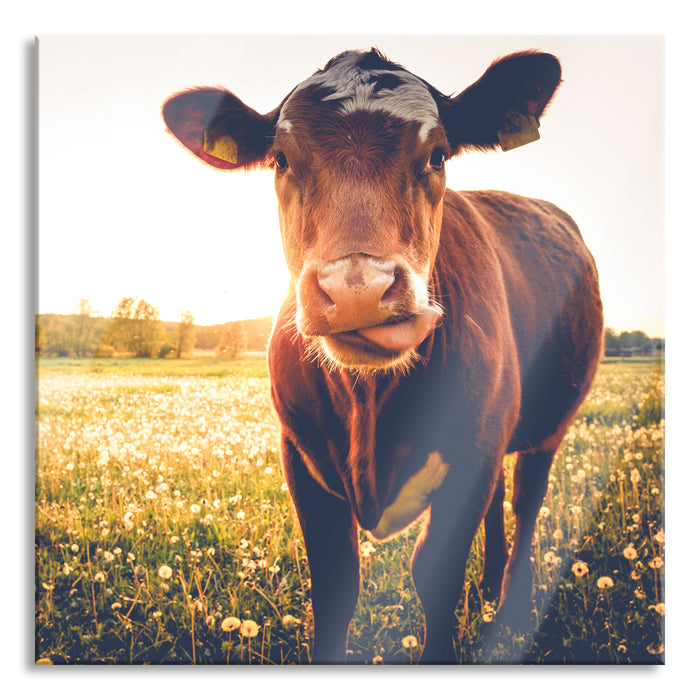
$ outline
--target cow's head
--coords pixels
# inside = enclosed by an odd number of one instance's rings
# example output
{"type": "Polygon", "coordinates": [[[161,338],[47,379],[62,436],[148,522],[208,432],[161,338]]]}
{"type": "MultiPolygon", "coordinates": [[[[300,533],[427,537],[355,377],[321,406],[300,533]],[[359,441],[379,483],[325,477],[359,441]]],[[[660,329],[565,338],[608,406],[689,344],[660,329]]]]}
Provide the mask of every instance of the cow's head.
{"type": "Polygon", "coordinates": [[[508,148],[537,138],[537,122],[560,82],[560,63],[551,55],[534,52],[515,54],[495,62],[479,80],[454,98],[447,97],[419,78],[375,51],[342,53],[294,89],[274,111],[261,116],[228,91],[199,87],[171,97],[163,106],[163,117],[171,133],[205,163],[223,170],[261,166],[274,167],[284,250],[296,291],[296,323],[301,334],[309,339],[322,358],[344,367],[375,370],[410,366],[423,342],[441,322],[442,311],[431,295],[431,277],[439,243],[445,185],[444,161],[464,149],[508,148]]]}

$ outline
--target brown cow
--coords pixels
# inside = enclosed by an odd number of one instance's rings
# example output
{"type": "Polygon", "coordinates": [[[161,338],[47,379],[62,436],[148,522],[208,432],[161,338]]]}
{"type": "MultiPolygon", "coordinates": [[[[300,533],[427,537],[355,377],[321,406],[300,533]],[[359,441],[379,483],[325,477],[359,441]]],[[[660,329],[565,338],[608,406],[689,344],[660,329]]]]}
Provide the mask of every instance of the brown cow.
{"type": "Polygon", "coordinates": [[[423,663],[454,663],[454,611],[463,588],[466,562],[477,527],[485,519],[486,533],[482,585],[494,598],[500,595],[499,618],[513,628],[525,625],[532,606],[530,544],[553,457],[593,380],[601,350],[602,312],[595,264],[571,218],[550,203],[496,191],[455,192],[445,189],[444,161],[465,149],[507,149],[538,138],[538,120],[560,83],[560,64],[554,56],[536,52],[517,53],[495,62],[477,82],[452,99],[375,51],[342,53],[294,89],[274,111],[261,116],[228,91],[199,87],[171,97],[162,112],[170,132],[204,162],[221,169],[274,166],[283,244],[293,284],[281,310],[268,349],[273,398],[282,426],[282,464],[304,535],[311,575],[315,630],[313,662],[341,662],[359,590],[358,526],[382,540],[400,531],[428,511],[412,560],[413,580],[426,617],[423,663]],[[516,528],[510,555],[503,529],[504,454],[517,451],[513,500],[516,528]]]}

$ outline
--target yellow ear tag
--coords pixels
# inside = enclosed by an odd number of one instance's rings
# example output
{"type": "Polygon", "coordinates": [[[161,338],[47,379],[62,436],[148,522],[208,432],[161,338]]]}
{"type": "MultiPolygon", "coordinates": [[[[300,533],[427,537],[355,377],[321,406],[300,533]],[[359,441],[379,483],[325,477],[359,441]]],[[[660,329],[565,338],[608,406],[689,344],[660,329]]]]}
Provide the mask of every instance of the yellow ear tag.
{"type": "Polygon", "coordinates": [[[219,159],[235,165],[237,162],[237,144],[229,135],[223,135],[214,141],[208,131],[204,131],[204,141],[203,148],[204,152],[219,159]]]}
{"type": "Polygon", "coordinates": [[[535,117],[530,115],[524,115],[518,112],[512,111],[507,111],[504,122],[497,131],[498,139],[503,151],[507,151],[527,144],[538,140],[540,137],[538,129],[539,123],[535,117]]]}

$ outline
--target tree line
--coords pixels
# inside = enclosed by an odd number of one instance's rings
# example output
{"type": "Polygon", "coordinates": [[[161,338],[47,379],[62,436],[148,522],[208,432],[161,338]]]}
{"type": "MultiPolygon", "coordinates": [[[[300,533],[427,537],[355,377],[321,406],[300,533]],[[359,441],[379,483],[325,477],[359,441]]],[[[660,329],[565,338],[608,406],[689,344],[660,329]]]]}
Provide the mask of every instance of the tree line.
{"type": "Polygon", "coordinates": [[[109,318],[100,317],[87,299],[82,299],[72,315],[42,314],[35,317],[35,356],[82,357],[104,357],[127,356],[145,358],[181,358],[197,351],[214,351],[219,357],[235,357],[247,350],[265,350],[273,321],[272,317],[236,321],[210,326],[198,326],[191,312],[183,312],[179,322],[165,322],[160,319],[158,308],[144,300],[134,297],[123,297],[113,310],[109,318]]]}
{"type": "MultiPolygon", "coordinates": [[[[209,326],[195,326],[193,314],[183,311],[179,322],[164,322],[160,320],[158,309],[143,299],[132,297],[123,297],[108,318],[100,317],[87,299],[82,299],[72,315],[42,314],[35,318],[35,355],[52,356],[101,357],[128,356],[144,358],[180,358],[197,351],[214,351],[218,356],[232,358],[247,350],[265,351],[273,322],[272,317],[243,320],[209,326]]],[[[664,338],[651,338],[641,330],[618,332],[613,329],[605,328],[605,357],[648,356],[665,352],[664,338]]]]}
{"type": "Polygon", "coordinates": [[[660,355],[665,352],[665,339],[661,338],[650,338],[647,334],[642,331],[637,330],[633,331],[623,331],[618,334],[612,328],[605,328],[605,357],[622,357],[660,355]]]}

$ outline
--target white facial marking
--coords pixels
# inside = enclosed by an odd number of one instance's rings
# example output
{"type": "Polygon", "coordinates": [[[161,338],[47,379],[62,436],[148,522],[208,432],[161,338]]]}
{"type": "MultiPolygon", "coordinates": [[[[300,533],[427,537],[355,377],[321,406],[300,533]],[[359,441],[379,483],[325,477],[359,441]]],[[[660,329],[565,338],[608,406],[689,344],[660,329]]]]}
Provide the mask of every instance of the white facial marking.
{"type": "MultiPolygon", "coordinates": [[[[419,137],[424,143],[431,130],[439,125],[439,115],[436,103],[424,83],[410,73],[404,70],[362,69],[356,65],[361,54],[347,53],[328,69],[313,75],[298,85],[293,94],[313,85],[319,85],[335,91],[323,101],[342,101],[341,112],[348,114],[358,110],[375,111],[381,110],[407,121],[416,121],[420,123],[419,137]],[[376,82],[384,76],[395,76],[402,82],[394,88],[382,88],[375,90],[376,82]]],[[[284,119],[284,105],[280,114],[280,124],[284,119]]]]}
{"type": "Polygon", "coordinates": [[[430,505],[429,495],[437,489],[442,483],[449,470],[449,465],[445,463],[438,452],[432,452],[428,457],[426,464],[402,486],[395,501],[385,509],[379,523],[371,533],[378,540],[385,539],[407,527],[430,505]]]}

